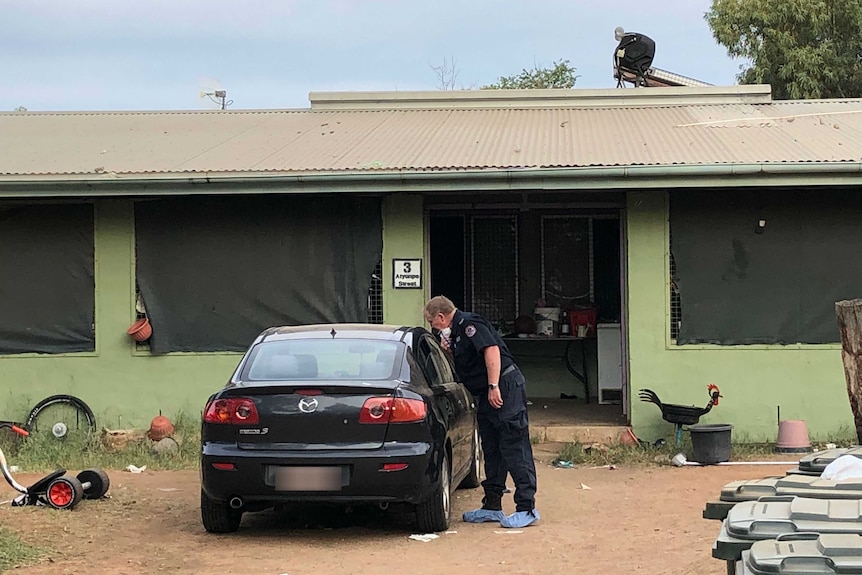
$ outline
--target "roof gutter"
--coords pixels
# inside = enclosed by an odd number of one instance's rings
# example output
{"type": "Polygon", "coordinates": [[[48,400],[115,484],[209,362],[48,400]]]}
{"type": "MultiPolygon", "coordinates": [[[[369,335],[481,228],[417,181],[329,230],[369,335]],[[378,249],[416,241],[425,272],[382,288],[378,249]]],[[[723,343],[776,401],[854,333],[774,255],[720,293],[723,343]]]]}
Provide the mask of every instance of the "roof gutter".
{"type": "Polygon", "coordinates": [[[55,197],[101,197],[235,194],[298,193],[357,193],[370,194],[450,192],[565,191],[634,190],[680,188],[775,186],[794,187],[817,185],[859,185],[862,174],[862,162],[843,162],[807,163],[780,163],[544,168],[426,171],[370,171],[362,172],[264,173],[232,172],[191,174],[185,173],[123,174],[97,175],[92,174],[15,176],[0,176],[0,198],[55,197]]]}

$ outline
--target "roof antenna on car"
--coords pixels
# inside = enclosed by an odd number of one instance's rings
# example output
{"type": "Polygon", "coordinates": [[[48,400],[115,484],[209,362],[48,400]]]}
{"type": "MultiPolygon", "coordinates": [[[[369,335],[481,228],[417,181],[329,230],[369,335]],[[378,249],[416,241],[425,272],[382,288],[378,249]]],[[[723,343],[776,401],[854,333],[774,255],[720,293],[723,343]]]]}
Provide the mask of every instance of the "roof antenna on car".
{"type": "Polygon", "coordinates": [[[330,334],[334,340],[335,337],[337,332],[336,332],[334,328],[332,328],[330,334]]]}

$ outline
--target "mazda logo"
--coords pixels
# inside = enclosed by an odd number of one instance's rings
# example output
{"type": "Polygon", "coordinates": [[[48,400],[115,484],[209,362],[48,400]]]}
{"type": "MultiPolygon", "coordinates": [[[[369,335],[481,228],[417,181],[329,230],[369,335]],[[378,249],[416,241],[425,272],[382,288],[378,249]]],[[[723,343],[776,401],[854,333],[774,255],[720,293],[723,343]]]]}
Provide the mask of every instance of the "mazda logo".
{"type": "Polygon", "coordinates": [[[317,398],[304,398],[300,400],[298,405],[301,412],[306,413],[312,413],[317,409],[319,404],[317,398]]]}

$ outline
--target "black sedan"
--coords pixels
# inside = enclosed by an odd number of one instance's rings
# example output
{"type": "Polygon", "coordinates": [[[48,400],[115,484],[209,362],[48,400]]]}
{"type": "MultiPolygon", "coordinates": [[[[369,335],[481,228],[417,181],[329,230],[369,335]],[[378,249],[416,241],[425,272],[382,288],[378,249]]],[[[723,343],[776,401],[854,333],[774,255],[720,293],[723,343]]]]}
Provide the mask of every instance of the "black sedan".
{"type": "Polygon", "coordinates": [[[481,455],[473,397],[456,377],[452,363],[432,335],[422,328],[361,324],[332,324],[267,329],[255,339],[225,387],[209,398],[204,411],[201,438],[201,518],[207,532],[220,533],[237,531],[244,513],[292,502],[348,504],[367,503],[386,507],[391,503],[407,503],[415,509],[418,530],[427,532],[446,530],[450,520],[450,494],[454,486],[477,487],[480,482],[481,455]]]}

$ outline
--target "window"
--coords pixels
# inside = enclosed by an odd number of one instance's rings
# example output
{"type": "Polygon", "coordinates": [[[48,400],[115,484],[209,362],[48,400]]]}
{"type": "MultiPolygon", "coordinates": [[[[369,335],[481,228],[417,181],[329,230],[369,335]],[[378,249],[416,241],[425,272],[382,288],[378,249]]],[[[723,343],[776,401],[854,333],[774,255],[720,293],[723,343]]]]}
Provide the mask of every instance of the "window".
{"type": "Polygon", "coordinates": [[[419,364],[426,379],[431,386],[438,386],[444,382],[439,371],[439,363],[435,360],[431,342],[428,337],[422,337],[418,343],[418,347],[416,356],[419,364]]]}
{"type": "Polygon", "coordinates": [[[544,299],[547,306],[574,309],[596,306],[600,321],[620,322],[622,306],[620,222],[618,210],[555,212],[543,210],[516,212],[510,210],[482,213],[453,214],[443,210],[430,216],[430,243],[431,293],[448,295],[458,308],[481,314],[495,326],[508,333],[519,315],[532,316],[539,299],[544,299]]]}
{"type": "Polygon", "coordinates": [[[677,345],[696,344],[736,345],[761,344],[833,344],[841,341],[834,310],[835,301],[857,298],[862,291],[862,277],[859,273],[859,254],[862,249],[862,198],[857,189],[828,188],[752,189],[725,190],[675,190],[670,193],[671,261],[672,298],[678,298],[678,315],[674,316],[674,305],[671,301],[671,321],[677,324],[676,341],[677,345]]]}
{"type": "Polygon", "coordinates": [[[442,383],[452,383],[457,381],[454,371],[444,351],[436,343],[431,346],[431,353],[434,359],[435,365],[440,377],[442,383]]]}
{"type": "Polygon", "coordinates": [[[672,250],[669,255],[670,293],[670,334],[672,340],[677,340],[679,336],[681,321],[682,317],[679,291],[677,282],[676,265],[672,250]]]}
{"type": "Polygon", "coordinates": [[[471,311],[479,314],[496,324],[513,319],[518,315],[518,249],[517,218],[513,216],[473,216],[471,220],[470,264],[472,292],[471,297],[472,306],[471,311]]]}
{"type": "Polygon", "coordinates": [[[382,320],[379,273],[374,274],[382,255],[382,229],[379,198],[346,196],[314,197],[199,197],[136,202],[135,209],[136,280],[154,332],[149,344],[154,353],[183,352],[244,351],[262,330],[272,326],[329,323],[362,323],[382,320]]]}
{"type": "Polygon", "coordinates": [[[0,354],[39,353],[53,354],[95,351],[94,209],[92,204],[1,204],[0,209],[0,354]]]}
{"type": "Polygon", "coordinates": [[[396,369],[400,364],[404,345],[398,342],[368,340],[330,339],[319,339],[271,341],[260,343],[252,350],[241,377],[247,381],[278,381],[323,379],[327,380],[350,379],[391,379],[396,369]]]}
{"type": "Polygon", "coordinates": [[[578,306],[588,306],[594,299],[592,228],[592,220],[587,217],[555,216],[543,216],[541,222],[541,260],[542,292],[547,306],[572,309],[578,306]]]}
{"type": "Polygon", "coordinates": [[[382,274],[382,258],[378,262],[371,276],[371,285],[369,289],[367,310],[368,314],[368,323],[373,324],[384,324],[383,303],[382,274]]]}

